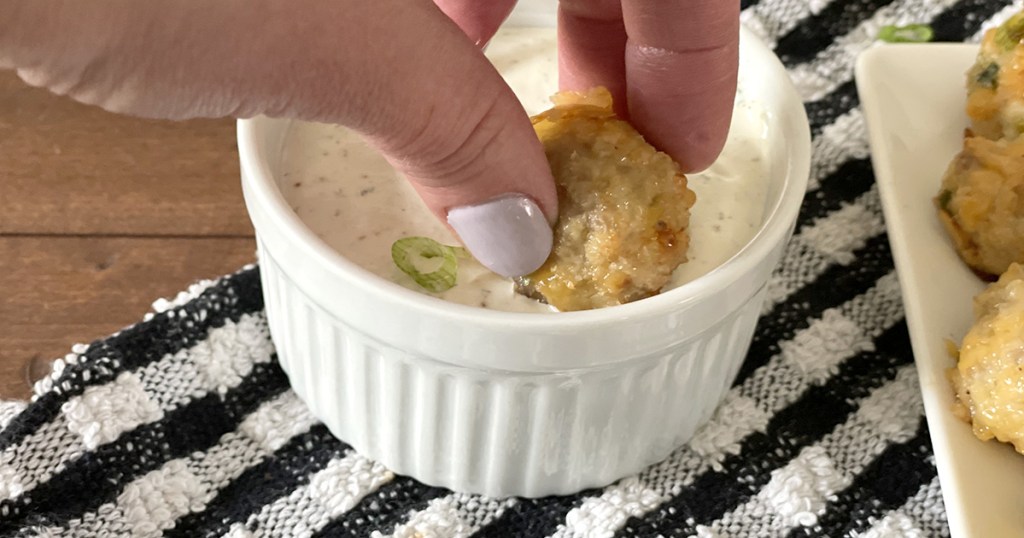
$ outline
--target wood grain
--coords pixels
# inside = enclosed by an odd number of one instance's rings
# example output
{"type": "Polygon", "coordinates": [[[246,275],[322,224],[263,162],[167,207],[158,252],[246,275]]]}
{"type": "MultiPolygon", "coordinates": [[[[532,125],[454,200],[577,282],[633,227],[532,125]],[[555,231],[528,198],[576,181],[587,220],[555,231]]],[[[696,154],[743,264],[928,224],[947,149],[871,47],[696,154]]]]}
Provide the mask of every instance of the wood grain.
{"type": "Polygon", "coordinates": [[[252,230],[242,203],[233,120],[174,122],[145,120],[114,115],[25,85],[11,73],[0,71],[0,202],[0,233],[171,235],[252,235],[252,230]]]}
{"type": "Polygon", "coordinates": [[[0,290],[4,290],[4,300],[0,302],[0,397],[25,397],[28,393],[25,371],[34,359],[48,362],[67,353],[73,344],[90,342],[140,320],[157,297],[172,297],[198,279],[216,277],[233,271],[255,260],[255,242],[248,238],[195,238],[177,239],[155,238],[49,237],[0,237],[0,290]]]}
{"type": "Polygon", "coordinates": [[[117,116],[22,84],[12,73],[0,71],[0,295],[0,399],[28,397],[30,380],[46,372],[50,361],[67,353],[73,343],[94,341],[142,318],[155,298],[172,296],[194,281],[231,272],[254,259],[252,232],[241,197],[233,122],[228,120],[180,122],[154,121],[117,116]]]}

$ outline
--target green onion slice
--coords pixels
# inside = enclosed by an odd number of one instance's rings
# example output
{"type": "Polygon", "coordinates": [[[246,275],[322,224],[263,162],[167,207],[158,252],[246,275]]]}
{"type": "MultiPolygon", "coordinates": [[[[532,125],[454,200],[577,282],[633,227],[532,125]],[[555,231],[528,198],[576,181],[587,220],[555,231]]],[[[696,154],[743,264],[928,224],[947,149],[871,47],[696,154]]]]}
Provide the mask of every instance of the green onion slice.
{"type": "Polygon", "coordinates": [[[998,86],[999,64],[992,62],[979,72],[976,78],[977,83],[981,86],[986,88],[995,90],[998,86]]]}
{"type": "Polygon", "coordinates": [[[891,43],[914,43],[927,42],[932,40],[934,36],[934,31],[928,24],[911,24],[903,26],[889,25],[880,28],[877,38],[880,40],[891,43]]]}
{"type": "Polygon", "coordinates": [[[458,266],[458,258],[468,256],[464,248],[444,245],[430,238],[417,236],[398,239],[391,247],[392,258],[396,266],[415,281],[419,285],[430,292],[439,293],[450,289],[455,285],[458,266]]]}
{"type": "Polygon", "coordinates": [[[1011,50],[1024,39],[1024,13],[1018,13],[1011,17],[996,30],[995,36],[995,40],[998,45],[1005,50],[1011,50]]]}

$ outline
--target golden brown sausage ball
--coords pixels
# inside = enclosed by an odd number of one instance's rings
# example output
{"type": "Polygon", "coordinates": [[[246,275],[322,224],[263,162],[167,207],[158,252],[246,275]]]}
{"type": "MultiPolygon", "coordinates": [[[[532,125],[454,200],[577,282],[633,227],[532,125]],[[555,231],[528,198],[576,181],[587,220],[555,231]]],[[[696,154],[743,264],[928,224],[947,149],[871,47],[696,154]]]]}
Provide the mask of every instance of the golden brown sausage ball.
{"type": "Polygon", "coordinates": [[[610,94],[602,87],[586,93],[561,93],[554,98],[555,107],[532,118],[534,127],[544,146],[559,193],[559,219],[555,227],[553,252],[545,264],[537,271],[517,281],[520,292],[548,303],[563,311],[591,309],[623,304],[657,294],[669,281],[675,268],[687,260],[689,211],[696,199],[679,167],[669,156],[656,150],[628,123],[615,117],[610,94]]]}
{"type": "Polygon", "coordinates": [[[957,415],[971,423],[974,434],[983,441],[992,439],[1013,444],[1017,451],[1024,453],[1024,368],[1021,363],[1024,343],[1024,269],[1021,265],[1013,264],[997,282],[991,285],[975,299],[975,324],[964,338],[959,351],[957,367],[947,372],[957,395],[957,415]]]}
{"type": "Polygon", "coordinates": [[[949,166],[942,182],[942,188],[936,198],[940,218],[950,235],[962,259],[972,268],[983,275],[994,277],[1000,275],[1013,262],[1024,262],[1024,165],[1024,136],[1013,141],[1000,140],[996,141],[981,137],[965,137],[963,149],[949,166]]]}
{"type": "Polygon", "coordinates": [[[967,112],[971,120],[974,133],[994,140],[1005,137],[1012,139],[1024,132],[1024,46],[1020,43],[1024,35],[1024,12],[1010,18],[1002,26],[988,30],[982,40],[978,57],[973,67],[968,71],[967,78],[968,95],[967,112]]]}

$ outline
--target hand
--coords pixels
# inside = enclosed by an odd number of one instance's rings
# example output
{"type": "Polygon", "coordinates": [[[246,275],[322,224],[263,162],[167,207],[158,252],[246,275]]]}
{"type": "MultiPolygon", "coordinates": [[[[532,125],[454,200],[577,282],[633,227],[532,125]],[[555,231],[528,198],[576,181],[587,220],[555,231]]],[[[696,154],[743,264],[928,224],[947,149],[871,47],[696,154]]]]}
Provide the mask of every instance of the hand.
{"type": "MultiPolygon", "coordinates": [[[[585,90],[601,84],[611,90],[619,115],[628,118],[656,147],[670,154],[689,172],[702,170],[711,164],[721,151],[728,131],[736,89],[738,60],[739,2],[734,0],[561,0],[559,4],[559,53],[560,87],[564,90],[585,90]]],[[[471,2],[464,0],[435,0],[477,43],[486,42],[511,8],[509,1],[471,2]]]]}
{"type": "MultiPolygon", "coordinates": [[[[551,245],[551,223],[558,213],[552,176],[525,113],[505,83],[474,45],[488,41],[515,2],[509,1],[444,0],[440,5],[458,25],[427,0],[179,0],[157,3],[117,0],[0,0],[0,68],[13,68],[27,82],[115,112],[159,118],[282,116],[347,125],[362,134],[409,178],[431,211],[450,224],[473,254],[494,271],[509,276],[529,273],[546,259],[551,245]]],[[[702,0],[683,2],[628,0],[617,17],[618,2],[562,2],[562,84],[567,87],[608,84],[621,100],[625,90],[633,120],[644,133],[690,169],[707,165],[720,150],[726,127],[735,83],[737,3],[702,0]],[[615,48],[598,43],[609,37],[615,48]],[[691,97],[710,109],[689,104],[691,97]]]]}

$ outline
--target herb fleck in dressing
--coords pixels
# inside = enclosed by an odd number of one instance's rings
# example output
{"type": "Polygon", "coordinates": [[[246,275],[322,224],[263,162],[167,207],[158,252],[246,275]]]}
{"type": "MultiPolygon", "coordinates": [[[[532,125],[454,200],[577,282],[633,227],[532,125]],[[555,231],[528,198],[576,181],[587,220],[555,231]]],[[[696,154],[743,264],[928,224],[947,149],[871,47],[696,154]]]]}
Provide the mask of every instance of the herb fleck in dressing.
{"type": "MultiPolygon", "coordinates": [[[[415,192],[384,159],[350,131],[339,126],[294,122],[285,138],[279,186],[300,219],[325,242],[353,262],[371,272],[415,290],[429,294],[409,276],[398,269],[392,259],[392,244],[405,237],[426,236],[446,245],[460,245],[452,233],[428,211],[415,192]]],[[[729,138],[722,156],[706,171],[688,176],[689,185],[698,199],[691,211],[689,260],[675,271],[670,287],[677,287],[710,271],[737,253],[758,231],[764,215],[768,170],[765,114],[756,104],[743,99],[742,92],[737,101],[729,138]]],[[[509,28],[499,31],[486,52],[531,115],[550,108],[549,97],[557,91],[555,35],[553,28],[509,28]]],[[[470,258],[460,257],[455,286],[433,295],[449,301],[491,309],[520,312],[553,312],[550,307],[515,293],[512,282],[492,273],[470,258]]]]}

